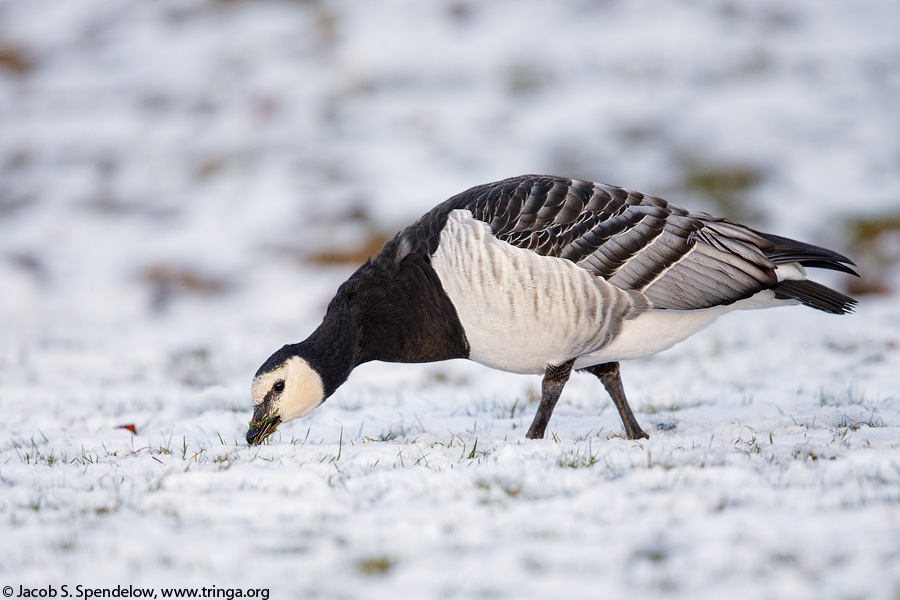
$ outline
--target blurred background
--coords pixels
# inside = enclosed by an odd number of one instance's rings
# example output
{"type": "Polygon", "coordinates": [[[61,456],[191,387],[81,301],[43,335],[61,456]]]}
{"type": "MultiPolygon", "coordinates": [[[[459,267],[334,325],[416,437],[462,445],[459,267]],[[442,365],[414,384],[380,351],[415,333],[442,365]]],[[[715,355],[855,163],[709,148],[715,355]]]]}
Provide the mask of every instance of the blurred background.
{"type": "MultiPolygon", "coordinates": [[[[0,334],[7,363],[49,342],[79,347],[148,335],[197,355],[190,339],[233,349],[243,370],[269,352],[272,343],[299,340],[316,324],[335,287],[388,237],[448,196],[480,183],[529,172],[586,178],[662,196],[677,204],[739,219],[756,227],[828,246],[851,255],[864,277],[828,281],[855,294],[892,294],[900,280],[900,7],[895,0],[827,1],[726,0],[655,2],[614,0],[553,2],[241,0],[77,0],[0,0],[0,334]]],[[[134,338],[126,351],[140,351],[134,338]]]]}
{"type": "Polygon", "coordinates": [[[898,0],[530,0],[142,0],[0,0],[0,540],[0,575],[9,585],[62,583],[247,585],[252,580],[293,592],[271,597],[399,598],[392,581],[432,598],[579,597],[673,597],[897,598],[897,405],[900,317],[894,295],[900,288],[900,9],[898,0]],[[621,427],[609,401],[587,377],[574,377],[554,415],[561,439],[520,447],[541,380],[491,371],[466,361],[419,366],[363,365],[321,410],[280,430],[264,448],[245,446],[251,375],[273,350],[310,334],[338,285],[388,238],[444,199],[472,186],[524,173],[556,174],[620,185],[846,253],[858,263],[862,278],[819,272],[817,279],[862,298],[857,315],[836,318],[800,308],[734,316],[657,358],[625,366],[628,395],[642,422],[661,432],[647,449],[615,438],[621,427]]]}

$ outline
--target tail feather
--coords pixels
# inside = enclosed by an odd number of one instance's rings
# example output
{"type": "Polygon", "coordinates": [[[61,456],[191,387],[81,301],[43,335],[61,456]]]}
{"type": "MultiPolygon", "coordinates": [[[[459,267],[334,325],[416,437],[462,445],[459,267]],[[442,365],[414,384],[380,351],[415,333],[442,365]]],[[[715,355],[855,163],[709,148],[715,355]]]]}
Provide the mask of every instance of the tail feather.
{"type": "Polygon", "coordinates": [[[771,288],[776,294],[777,299],[795,299],[807,306],[834,314],[847,314],[853,312],[857,301],[852,298],[816,282],[808,280],[783,280],[771,288]]]}

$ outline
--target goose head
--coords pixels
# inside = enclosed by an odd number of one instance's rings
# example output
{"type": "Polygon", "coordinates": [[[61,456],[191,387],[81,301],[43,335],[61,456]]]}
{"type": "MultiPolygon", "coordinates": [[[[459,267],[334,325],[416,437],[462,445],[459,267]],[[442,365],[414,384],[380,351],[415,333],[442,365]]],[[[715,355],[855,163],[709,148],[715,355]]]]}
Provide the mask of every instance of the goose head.
{"type": "Polygon", "coordinates": [[[280,424],[308,415],[324,401],[326,397],[322,378],[305,359],[296,355],[286,354],[283,348],[267,360],[259,370],[253,380],[251,388],[253,403],[253,415],[246,436],[249,445],[260,444],[277,429],[280,424]]]}

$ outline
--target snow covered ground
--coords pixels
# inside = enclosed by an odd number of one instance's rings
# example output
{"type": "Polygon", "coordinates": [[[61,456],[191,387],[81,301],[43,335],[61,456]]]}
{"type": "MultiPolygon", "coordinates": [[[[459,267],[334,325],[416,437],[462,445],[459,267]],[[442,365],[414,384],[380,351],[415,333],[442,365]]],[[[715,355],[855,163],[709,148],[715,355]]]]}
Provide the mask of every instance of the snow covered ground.
{"type": "MultiPolygon", "coordinates": [[[[267,446],[248,448],[242,439],[250,416],[249,381],[260,362],[282,343],[301,340],[317,324],[333,291],[379,242],[447,196],[479,183],[528,172],[579,176],[660,194],[679,204],[742,218],[758,227],[853,253],[876,288],[898,289],[900,240],[889,226],[900,214],[900,13],[893,0],[758,2],[422,2],[178,0],[138,3],[121,0],[0,0],[0,586],[112,586],[269,588],[272,598],[616,598],[900,598],[900,308],[894,295],[866,296],[853,316],[834,317],[800,307],[731,315],[670,352],[622,366],[626,390],[651,440],[625,441],[617,414],[596,379],[573,375],[550,424],[548,440],[525,442],[540,378],[499,373],[462,361],[425,365],[365,365],[311,417],[282,427],[267,446]]],[[[819,279],[843,289],[849,280],[825,274],[819,279]]]]}

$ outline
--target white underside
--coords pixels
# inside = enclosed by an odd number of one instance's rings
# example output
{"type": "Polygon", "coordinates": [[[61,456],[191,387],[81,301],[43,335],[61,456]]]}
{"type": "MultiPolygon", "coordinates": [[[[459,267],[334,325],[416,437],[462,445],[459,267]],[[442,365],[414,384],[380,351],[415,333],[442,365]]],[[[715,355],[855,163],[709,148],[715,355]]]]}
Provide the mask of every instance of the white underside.
{"type": "Polygon", "coordinates": [[[731,305],[691,311],[656,310],[636,311],[629,294],[567,260],[539,255],[496,239],[487,224],[476,219],[467,210],[455,210],[450,213],[432,264],[456,310],[470,345],[470,359],[494,368],[521,373],[543,373],[549,365],[558,365],[576,357],[576,369],[605,362],[647,357],[669,348],[711,324],[720,315],[737,309],[758,308],[781,304],[770,290],[731,305]]]}
{"type": "Polygon", "coordinates": [[[593,353],[581,357],[576,360],[575,368],[581,368],[606,362],[644,358],[670,348],[712,324],[719,316],[735,310],[763,308],[790,303],[776,300],[773,292],[766,290],[757,294],[750,298],[727,305],[697,310],[651,310],[625,322],[619,336],[608,345],[593,353]]]}

